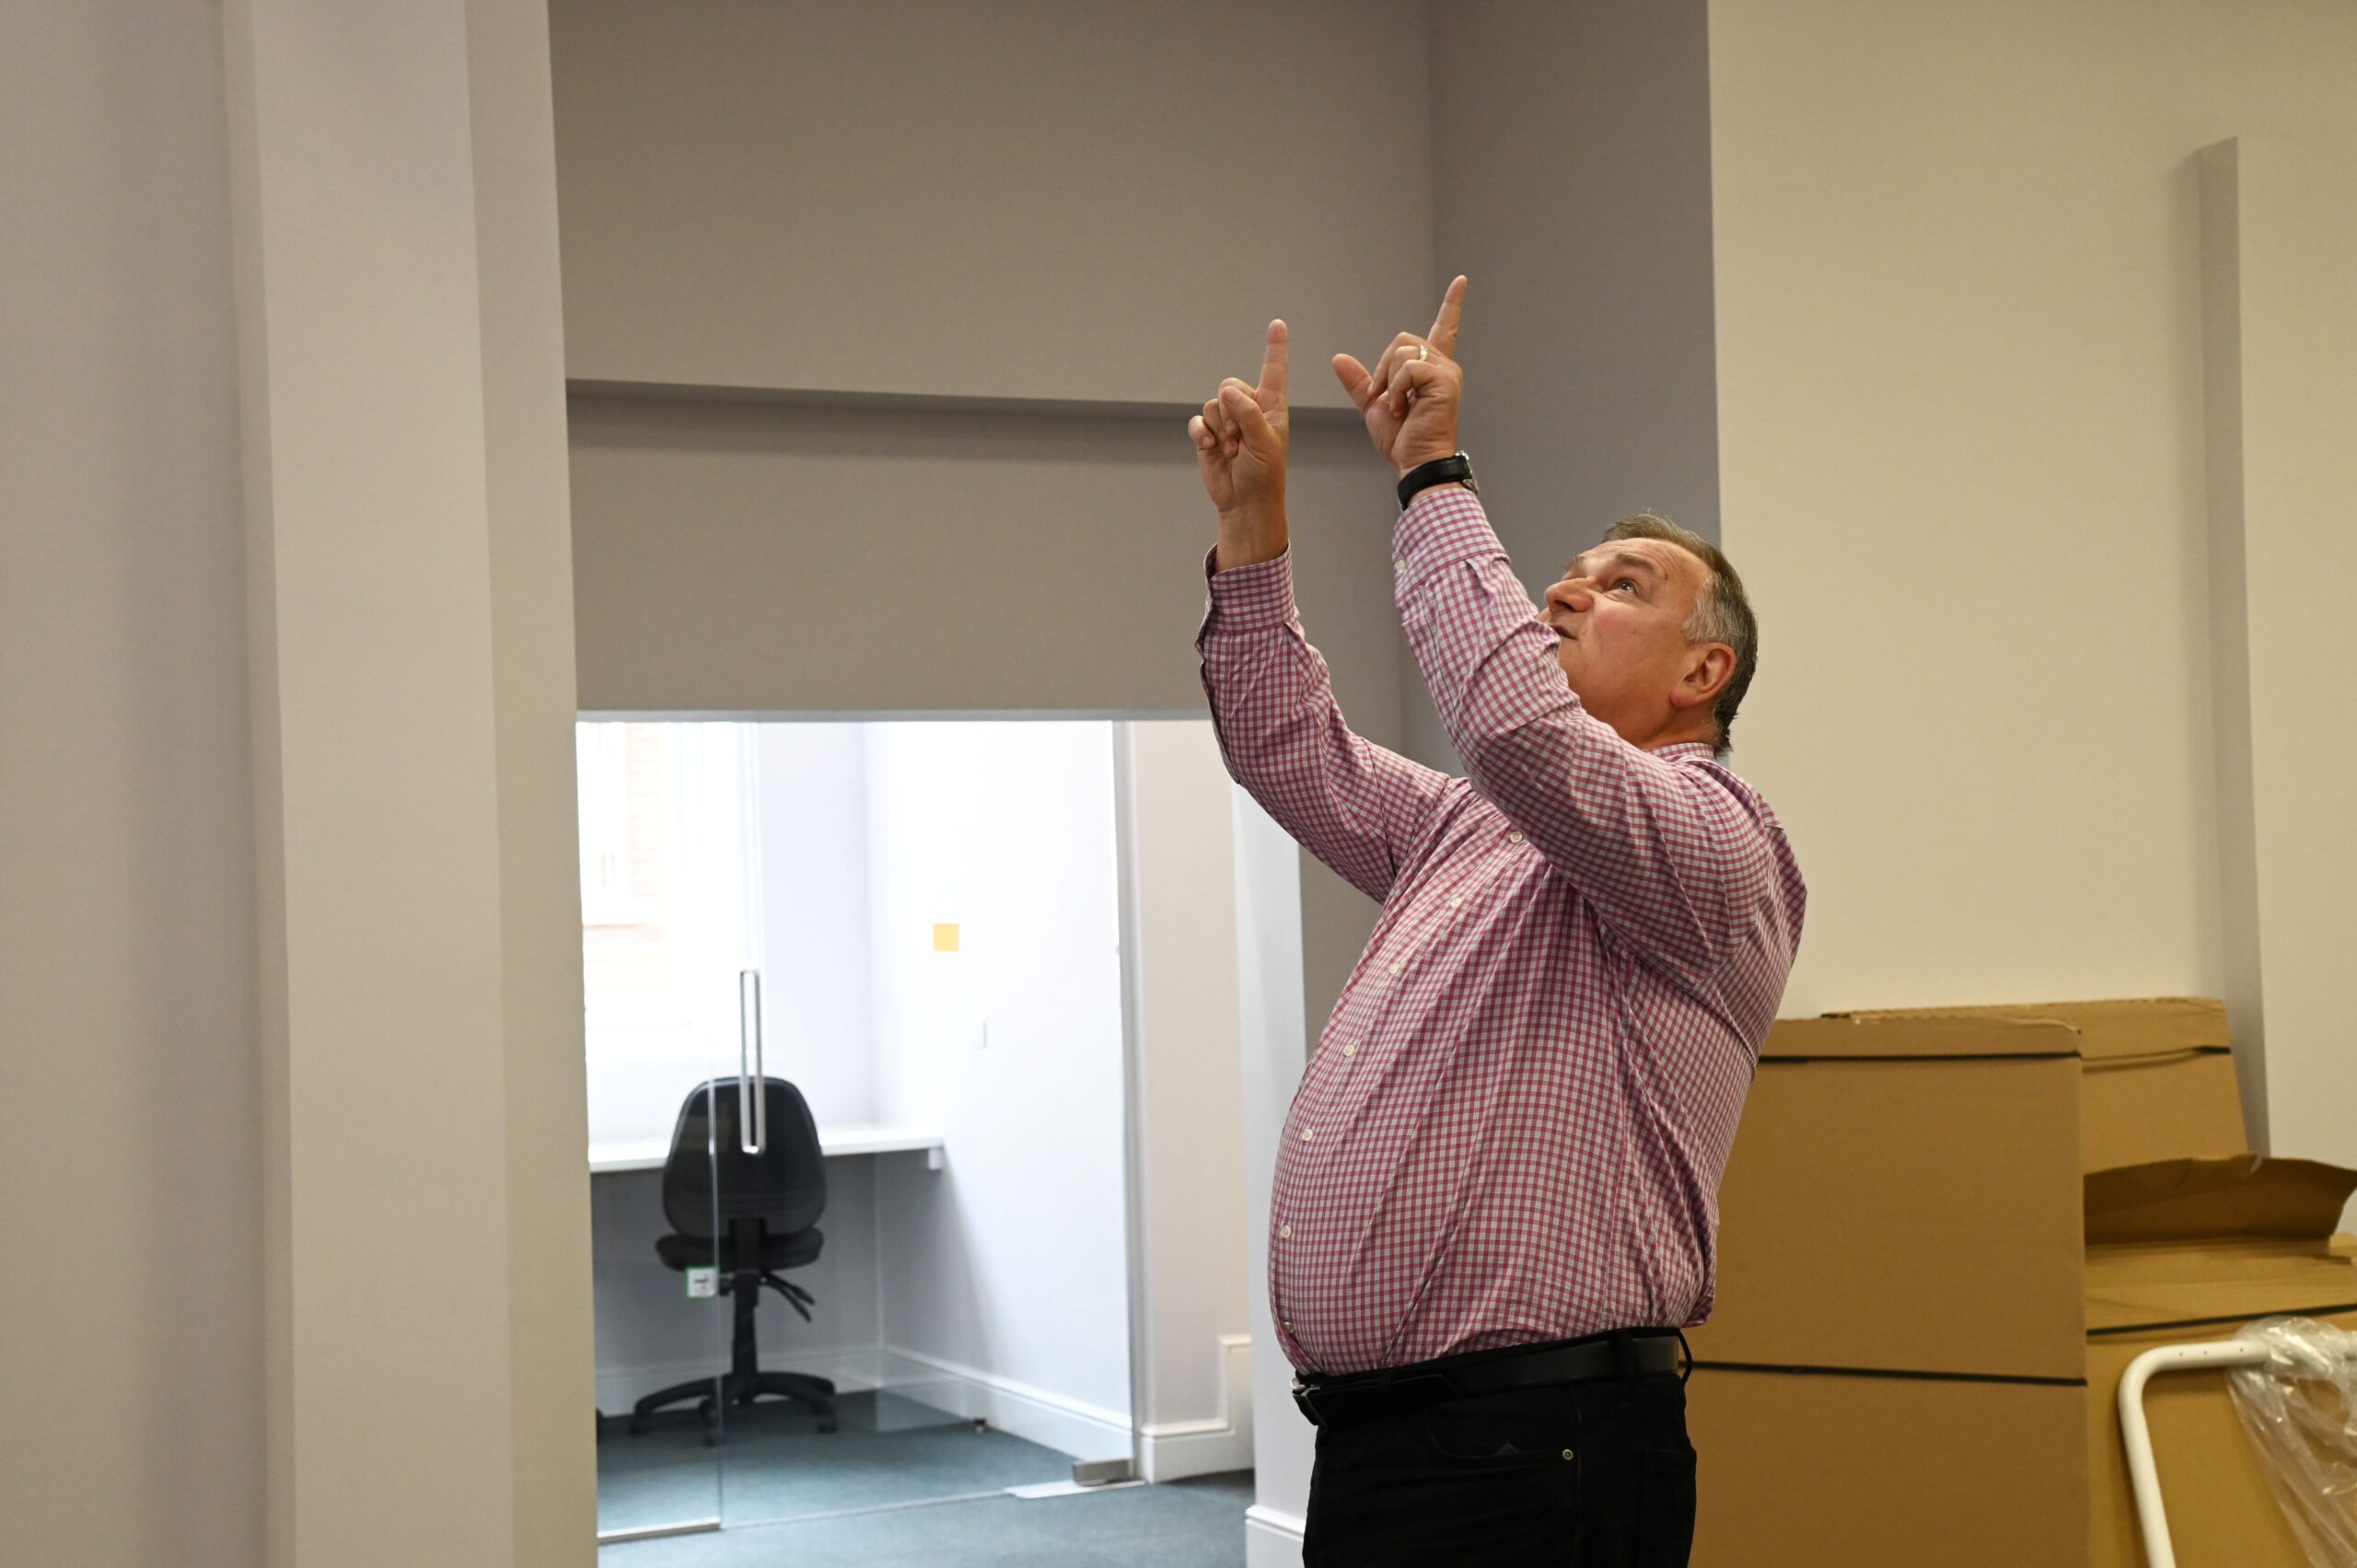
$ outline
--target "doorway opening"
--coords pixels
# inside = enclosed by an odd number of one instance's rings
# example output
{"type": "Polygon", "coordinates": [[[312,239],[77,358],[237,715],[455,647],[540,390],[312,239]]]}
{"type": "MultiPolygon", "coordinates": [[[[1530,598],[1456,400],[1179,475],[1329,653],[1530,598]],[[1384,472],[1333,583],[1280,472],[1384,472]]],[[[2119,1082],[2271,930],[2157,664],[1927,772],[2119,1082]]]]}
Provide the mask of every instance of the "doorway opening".
{"type": "Polygon", "coordinates": [[[689,1536],[756,1528],[934,1542],[988,1552],[993,1531],[1041,1529],[1040,1497],[1092,1494],[1121,1481],[1182,1481],[1121,1504],[1200,1550],[1206,1527],[1241,1533],[1251,1493],[1241,1086],[1235,1040],[1235,889],[1227,843],[1198,842],[1234,805],[1206,721],[1069,719],[685,720],[648,715],[579,726],[585,992],[597,1332],[600,1540],[607,1563],[694,1562],[689,1536]],[[1207,1211],[1168,1220],[1157,1196],[1214,1165],[1232,1179],[1207,1211]],[[1193,1147],[1153,1137],[1155,1094],[1184,1099],[1193,1147]],[[1225,1075],[1188,1060],[1225,1050],[1225,1075]]]}

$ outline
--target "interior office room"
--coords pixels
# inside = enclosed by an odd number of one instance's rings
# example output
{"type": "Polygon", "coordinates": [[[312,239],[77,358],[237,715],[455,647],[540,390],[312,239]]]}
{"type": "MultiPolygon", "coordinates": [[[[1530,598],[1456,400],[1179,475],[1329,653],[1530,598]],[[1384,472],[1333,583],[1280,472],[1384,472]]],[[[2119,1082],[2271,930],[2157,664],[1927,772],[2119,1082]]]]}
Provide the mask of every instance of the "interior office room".
{"type": "Polygon", "coordinates": [[[1534,596],[1616,517],[1650,507],[1714,540],[1743,571],[1767,641],[1731,765],[1773,803],[1808,874],[1811,916],[1726,1173],[1717,1307],[1692,1334],[1698,1564],[2286,1563],[2325,1530],[2237,1414],[2262,1362],[2216,1363],[2255,1320],[2357,1330],[2351,759],[2339,688],[2357,478],[2357,12],[2334,0],[1913,6],[1848,0],[1201,0],[1172,6],[594,0],[90,0],[0,10],[0,909],[2,1561],[103,1565],[939,1563],[1297,1563],[1313,1455],[1266,1302],[1270,1172],[1293,1090],[1380,912],[1225,777],[1193,651],[1213,529],[1185,424],[1282,315],[1296,344],[1290,486],[1299,610],[1357,734],[1460,773],[1394,604],[1391,479],[1320,360],[1422,329],[1448,278],[1467,274],[1465,441],[1498,536],[1534,596]],[[785,1231],[754,1314],[756,1370],[827,1379],[835,1406],[636,1401],[737,1369],[727,1136],[783,1152],[803,1129],[825,1196],[785,1231]]]}
{"type": "MultiPolygon", "coordinates": [[[[1251,1434],[1234,818],[1259,810],[1232,785],[1204,721],[590,722],[581,725],[586,1087],[597,1331],[600,1539],[618,1547],[695,1531],[802,1523],[776,1550],[807,1551],[813,1531],[872,1532],[868,1517],[1018,1489],[1031,1504],[1075,1494],[1077,1474],[1209,1483],[1168,1495],[1172,1529],[1242,1524],[1251,1434]],[[772,1286],[747,1330],[747,1360],[831,1384],[819,1400],[711,1398],[714,1367],[737,1368],[737,1302],[687,1284],[678,1235],[726,1236],[726,1222],[697,1224],[713,1206],[820,1240],[776,1271],[808,1292],[799,1307],[772,1286]],[[824,1169],[816,1214],[787,1220],[757,1160],[714,1163],[708,1141],[760,1142],[737,1098],[771,1079],[794,1086],[824,1169]]],[[[1000,1510],[1030,1535],[1056,1527],[1052,1509],[1000,1510]]],[[[790,1144],[792,1111],[773,1104],[767,1139],[790,1144]]],[[[935,1513],[923,1529],[970,1533],[975,1524],[935,1513]]]]}

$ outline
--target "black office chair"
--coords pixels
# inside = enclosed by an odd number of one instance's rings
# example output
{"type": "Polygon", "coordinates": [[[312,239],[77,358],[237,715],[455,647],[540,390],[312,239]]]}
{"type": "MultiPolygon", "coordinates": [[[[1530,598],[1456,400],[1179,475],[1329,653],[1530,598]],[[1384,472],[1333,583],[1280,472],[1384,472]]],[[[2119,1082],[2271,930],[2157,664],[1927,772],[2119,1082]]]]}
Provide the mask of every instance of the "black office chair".
{"type": "Polygon", "coordinates": [[[762,1286],[775,1289],[807,1321],[812,1295],[773,1271],[807,1265],[820,1255],[823,1235],[815,1225],[826,1204],[825,1169],[815,1121],[800,1092],[777,1077],[765,1079],[766,1152],[745,1154],[739,1128],[740,1080],[730,1076],[701,1084],[683,1103],[663,1173],[664,1212],[676,1231],[656,1240],[657,1255],[673,1270],[716,1266],[722,1271],[719,1290],[735,1300],[732,1366],[721,1378],[705,1377],[671,1387],[635,1401],[630,1425],[633,1435],[645,1433],[651,1413],[670,1403],[698,1400],[708,1446],[718,1441],[715,1399],[728,1406],[748,1406],[764,1393],[795,1400],[812,1408],[822,1434],[838,1430],[833,1382],[808,1374],[761,1371],[758,1365],[754,1318],[762,1286]],[[717,1238],[712,1152],[718,1151],[717,1238]]]}

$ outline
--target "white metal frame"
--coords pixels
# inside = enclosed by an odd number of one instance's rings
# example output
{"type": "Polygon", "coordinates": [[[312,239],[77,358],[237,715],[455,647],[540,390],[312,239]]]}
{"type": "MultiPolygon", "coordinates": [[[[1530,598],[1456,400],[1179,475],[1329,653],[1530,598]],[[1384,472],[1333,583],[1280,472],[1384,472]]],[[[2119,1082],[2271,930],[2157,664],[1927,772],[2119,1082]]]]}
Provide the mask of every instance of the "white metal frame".
{"type": "Polygon", "coordinates": [[[2270,1354],[2264,1346],[2238,1341],[2223,1341],[2160,1347],[2137,1355],[2123,1373],[2118,1391],[2118,1406],[2128,1467],[2149,1568],[2177,1568],[2159,1484],[2151,1437],[2143,1406],[2144,1388],[2153,1376],[2165,1372],[2208,1368],[2223,1370],[2264,1362],[2270,1354]]]}

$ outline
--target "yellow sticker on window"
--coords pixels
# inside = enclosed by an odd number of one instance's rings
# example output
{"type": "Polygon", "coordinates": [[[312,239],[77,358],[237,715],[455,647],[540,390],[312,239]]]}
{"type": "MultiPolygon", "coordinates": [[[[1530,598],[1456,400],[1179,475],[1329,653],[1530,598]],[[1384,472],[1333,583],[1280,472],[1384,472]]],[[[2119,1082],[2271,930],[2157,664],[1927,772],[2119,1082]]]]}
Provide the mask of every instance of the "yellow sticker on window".
{"type": "Polygon", "coordinates": [[[958,937],[959,926],[956,923],[935,923],[933,927],[935,950],[950,952],[958,951],[958,937]]]}

